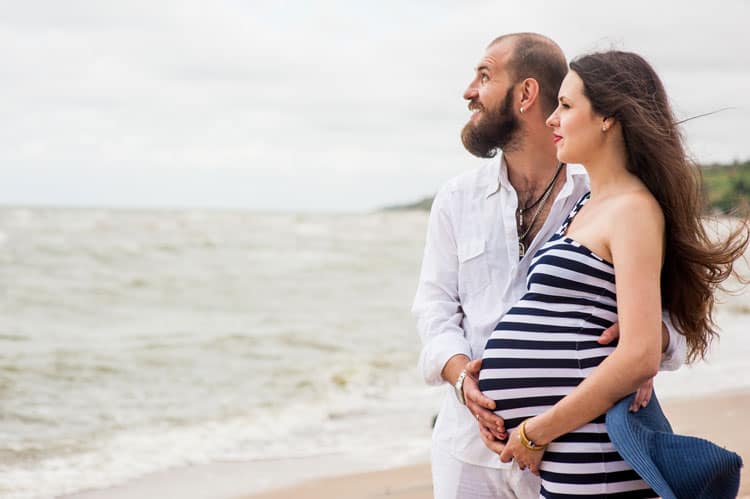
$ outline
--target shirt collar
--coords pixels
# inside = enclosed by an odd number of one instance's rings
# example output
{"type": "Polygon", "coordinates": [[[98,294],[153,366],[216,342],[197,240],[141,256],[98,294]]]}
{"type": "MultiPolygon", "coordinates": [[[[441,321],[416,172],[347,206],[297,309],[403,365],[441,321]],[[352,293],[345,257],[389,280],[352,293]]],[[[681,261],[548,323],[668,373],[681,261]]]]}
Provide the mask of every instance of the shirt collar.
{"type": "Polygon", "coordinates": [[[562,198],[570,196],[573,192],[576,186],[582,183],[585,185],[588,191],[588,181],[589,181],[587,173],[584,167],[579,164],[566,164],[566,181],[559,195],[562,198]]]}
{"type": "MultiPolygon", "coordinates": [[[[499,191],[501,187],[507,190],[512,190],[513,188],[508,178],[507,164],[503,155],[501,153],[500,162],[494,163],[485,193],[485,197],[488,198],[499,191]]],[[[566,164],[566,186],[563,191],[567,189],[572,190],[573,186],[573,181],[580,180],[575,178],[583,176],[583,180],[587,182],[587,173],[584,167],[579,164],[566,164]]],[[[568,195],[570,192],[563,192],[563,195],[568,195]]]]}
{"type": "Polygon", "coordinates": [[[568,176],[579,175],[587,175],[587,173],[585,169],[582,165],[578,164],[567,164],[567,174],[568,176]]]}
{"type": "Polygon", "coordinates": [[[504,155],[501,154],[499,162],[493,163],[493,168],[491,169],[491,173],[485,193],[485,197],[488,198],[499,191],[500,187],[507,189],[513,189],[509,181],[507,171],[507,164],[504,158],[504,155]]]}

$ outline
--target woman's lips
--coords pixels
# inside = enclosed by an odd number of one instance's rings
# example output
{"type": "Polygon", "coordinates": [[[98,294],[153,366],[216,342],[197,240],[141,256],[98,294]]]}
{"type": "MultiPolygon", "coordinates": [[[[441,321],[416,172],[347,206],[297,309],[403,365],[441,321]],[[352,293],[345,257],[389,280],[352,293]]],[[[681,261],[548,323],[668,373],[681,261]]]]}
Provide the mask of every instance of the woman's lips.
{"type": "Polygon", "coordinates": [[[559,135],[555,134],[553,134],[553,140],[554,144],[556,144],[560,141],[561,141],[563,137],[559,135]]]}

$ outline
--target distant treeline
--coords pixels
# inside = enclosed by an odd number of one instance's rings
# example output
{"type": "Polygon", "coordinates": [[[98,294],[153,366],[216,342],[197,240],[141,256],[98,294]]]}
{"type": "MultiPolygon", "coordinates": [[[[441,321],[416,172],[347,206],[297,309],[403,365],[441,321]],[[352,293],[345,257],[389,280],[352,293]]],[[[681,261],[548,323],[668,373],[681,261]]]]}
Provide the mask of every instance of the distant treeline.
{"type": "MultiPolygon", "coordinates": [[[[713,213],[729,213],[750,203],[750,160],[742,162],[736,161],[729,164],[710,164],[702,166],[706,202],[705,211],[713,213]]],[[[414,203],[387,207],[384,210],[422,210],[429,211],[432,205],[433,197],[428,197],[414,203]]]]}
{"type": "Polygon", "coordinates": [[[707,202],[706,211],[728,213],[736,209],[744,208],[750,200],[750,160],[742,162],[736,161],[730,164],[716,164],[706,165],[702,167],[705,195],[707,202]]]}

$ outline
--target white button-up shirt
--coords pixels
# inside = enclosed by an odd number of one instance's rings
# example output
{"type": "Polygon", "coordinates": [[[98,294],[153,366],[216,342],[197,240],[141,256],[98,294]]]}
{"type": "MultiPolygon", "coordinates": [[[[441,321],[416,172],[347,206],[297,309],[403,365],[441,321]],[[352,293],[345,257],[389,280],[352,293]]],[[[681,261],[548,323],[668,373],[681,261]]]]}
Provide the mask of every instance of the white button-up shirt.
{"type": "MultiPolygon", "coordinates": [[[[589,189],[588,176],[581,165],[567,165],[565,183],[555,200],[547,219],[527,250],[524,258],[519,260],[518,240],[515,215],[518,201],[516,193],[508,179],[506,162],[501,158],[451,180],[436,194],[431,211],[421,272],[413,308],[423,345],[419,360],[419,369],[426,382],[433,385],[445,383],[440,374],[447,361],[456,354],[463,354],[472,359],[480,358],[490,335],[501,318],[525,293],[528,267],[534,254],[557,230],[578,201],[589,189]]],[[[457,402],[452,386],[446,383],[447,393],[433,432],[433,443],[463,462],[494,468],[509,466],[500,462],[497,455],[485,447],[480,437],[476,420],[466,407],[457,402]]],[[[662,369],[676,369],[685,362],[684,336],[674,334],[670,322],[666,321],[670,331],[670,346],[662,361],[662,369]]]]}

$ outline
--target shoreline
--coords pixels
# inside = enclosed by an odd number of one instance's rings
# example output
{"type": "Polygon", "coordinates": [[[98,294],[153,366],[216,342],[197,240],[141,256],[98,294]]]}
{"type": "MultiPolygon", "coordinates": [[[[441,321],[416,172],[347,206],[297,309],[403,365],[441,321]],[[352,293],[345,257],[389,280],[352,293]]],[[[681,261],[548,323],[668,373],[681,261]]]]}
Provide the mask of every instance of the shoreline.
{"type": "Polygon", "coordinates": [[[306,481],[297,485],[238,497],[233,499],[273,499],[290,498],[301,499],[338,498],[342,499],[354,497],[371,498],[385,497],[399,499],[427,499],[432,497],[432,488],[430,463],[424,463],[380,471],[352,474],[306,481]]]}
{"type": "MultiPolygon", "coordinates": [[[[334,499],[391,497],[401,499],[427,499],[432,497],[430,466],[427,456],[419,463],[380,469],[369,460],[343,455],[329,455],[306,459],[290,459],[267,461],[212,463],[157,472],[112,488],[93,490],[62,496],[61,499],[133,499],[143,497],[180,497],[184,499],[279,499],[291,497],[306,499],[325,497],[334,499]],[[282,486],[268,484],[263,487],[263,477],[291,467],[294,478],[282,486]]],[[[706,438],[741,455],[746,462],[750,457],[750,432],[746,431],[747,414],[750,414],[750,389],[729,391],[707,396],[668,398],[660,401],[676,432],[706,438]]],[[[747,465],[743,468],[739,497],[750,499],[750,474],[747,465]]]]}
{"type": "MultiPolygon", "coordinates": [[[[747,414],[750,414],[750,389],[730,391],[711,396],[685,397],[664,400],[660,402],[675,432],[708,439],[739,454],[745,462],[741,472],[741,480],[738,498],[750,499],[750,473],[747,462],[750,457],[750,432],[746,431],[747,414]]],[[[430,483],[430,473],[429,462],[421,465],[365,474],[353,474],[330,478],[313,480],[297,485],[254,494],[245,495],[234,499],[281,499],[291,497],[302,499],[312,499],[320,497],[344,499],[352,496],[350,492],[357,492],[360,497],[374,498],[385,496],[403,499],[428,499],[432,498],[430,483]]]]}
{"type": "MultiPolygon", "coordinates": [[[[83,490],[73,493],[54,496],[60,499],[134,499],[164,497],[178,497],[182,499],[232,499],[281,490],[311,482],[333,480],[343,477],[381,473],[389,474],[396,470],[420,465],[412,462],[380,465],[372,459],[361,456],[341,453],[331,453],[315,456],[280,458],[264,460],[220,461],[184,466],[157,471],[108,487],[83,490]],[[284,473],[292,468],[294,472],[284,473]]],[[[416,463],[428,462],[430,457],[426,454],[416,459],[416,463]]]]}

